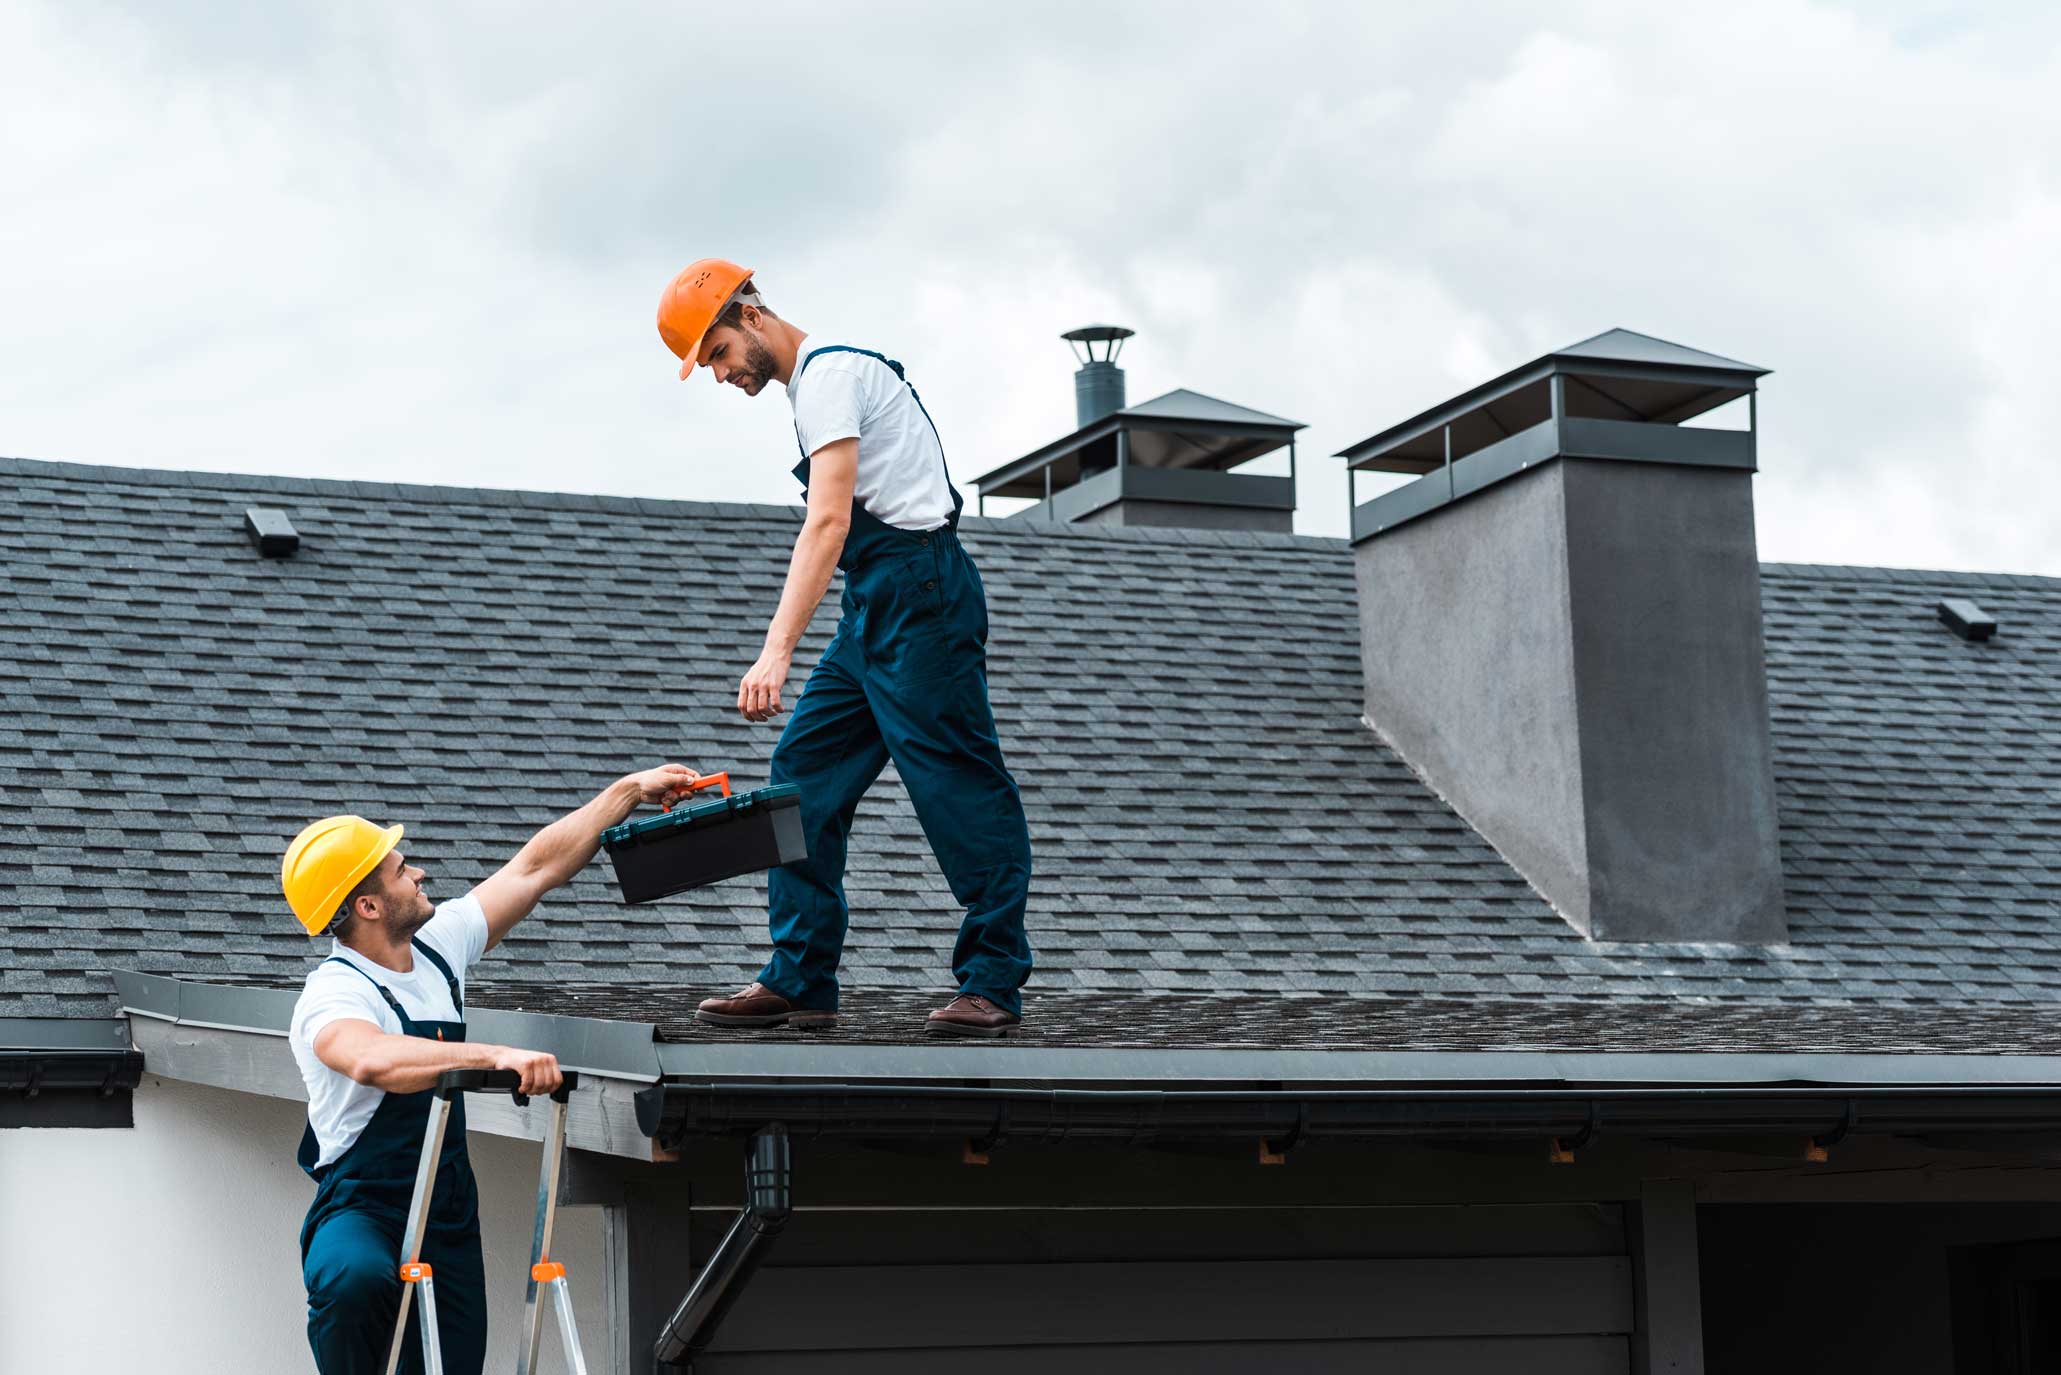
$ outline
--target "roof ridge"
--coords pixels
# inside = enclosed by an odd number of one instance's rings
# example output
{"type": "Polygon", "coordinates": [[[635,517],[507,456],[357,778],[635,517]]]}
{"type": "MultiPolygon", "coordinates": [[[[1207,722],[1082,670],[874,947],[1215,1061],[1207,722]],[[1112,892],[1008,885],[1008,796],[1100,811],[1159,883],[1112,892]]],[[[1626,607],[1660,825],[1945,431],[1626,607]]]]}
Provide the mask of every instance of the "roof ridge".
{"type": "Polygon", "coordinates": [[[401,498],[418,502],[610,511],[621,514],[668,514],[674,512],[713,512],[726,515],[794,518],[801,505],[666,498],[514,488],[476,487],[164,468],[144,468],[0,456],[0,475],[106,482],[133,482],[163,486],[269,493],[370,498],[401,498]]]}
{"type": "MultiPolygon", "coordinates": [[[[721,501],[358,480],[93,464],[0,456],[0,475],[107,483],[131,482],[168,487],[197,488],[235,492],[334,497],[608,512],[645,515],[700,514],[798,520],[802,505],[721,501]]],[[[1342,538],[1265,532],[1054,525],[968,515],[961,527],[986,535],[1040,538],[1062,537],[1131,542],[1226,545],[1259,548],[1346,548],[1342,538]]]]}
{"type": "Polygon", "coordinates": [[[1760,565],[1763,576],[1792,577],[1798,579],[1888,582],[1918,580],[1962,586],[2019,587],[2054,589],[2061,586],[2061,576],[1993,571],[1928,569],[1912,567],[1776,562],[1764,562],[1760,565]]]}
{"type": "MultiPolygon", "coordinates": [[[[796,519],[800,504],[734,502],[488,487],[476,487],[95,464],[0,455],[0,475],[96,482],[134,482],[164,486],[267,493],[373,498],[654,515],[710,513],[736,518],[796,519]]],[[[1057,525],[998,517],[966,516],[962,527],[982,534],[1029,538],[1061,538],[1133,543],[1208,544],[1248,548],[1345,549],[1349,542],[1339,537],[1256,531],[1057,525]]],[[[2061,576],[2001,572],[1763,561],[1762,576],[1875,581],[1925,580],[1960,586],[2051,588],[2061,585],[2061,576]]]]}

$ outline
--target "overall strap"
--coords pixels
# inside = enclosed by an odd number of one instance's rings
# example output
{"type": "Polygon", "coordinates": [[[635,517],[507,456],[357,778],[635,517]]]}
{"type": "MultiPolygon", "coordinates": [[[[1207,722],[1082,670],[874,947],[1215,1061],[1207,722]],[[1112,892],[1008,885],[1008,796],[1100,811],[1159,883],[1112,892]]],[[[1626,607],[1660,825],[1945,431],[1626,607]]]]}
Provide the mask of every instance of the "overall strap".
{"type": "Polygon", "coordinates": [[[873,358],[889,367],[902,382],[907,383],[905,371],[901,364],[875,351],[849,346],[838,345],[822,347],[811,351],[803,359],[796,375],[797,383],[806,371],[808,365],[817,356],[828,353],[847,352],[873,358]]]}
{"type": "Polygon", "coordinates": [[[417,938],[413,938],[410,945],[427,957],[431,964],[442,973],[448,985],[454,1008],[462,1020],[464,1008],[459,981],[454,975],[448,963],[431,948],[417,938]]]}
{"type": "Polygon", "coordinates": [[[337,956],[330,956],[322,963],[337,963],[358,973],[375,987],[383,999],[400,1021],[404,1031],[411,1030],[413,1022],[404,1011],[395,996],[383,983],[354,963],[337,956]]]}
{"type": "MultiPolygon", "coordinates": [[[[939,447],[942,463],[944,454],[941,436],[913,384],[909,382],[902,364],[876,351],[845,345],[831,345],[810,351],[802,360],[796,372],[795,381],[799,381],[815,357],[823,354],[845,352],[872,358],[886,365],[908,389],[932,430],[939,447]]],[[[948,462],[945,466],[948,488],[953,490],[956,518],[959,502],[956,489],[952,489],[948,462]]],[[[805,470],[810,456],[804,448],[801,456],[803,472],[798,474],[806,486],[805,470]]],[[[802,443],[797,424],[797,441],[800,448],[802,443]]]]}

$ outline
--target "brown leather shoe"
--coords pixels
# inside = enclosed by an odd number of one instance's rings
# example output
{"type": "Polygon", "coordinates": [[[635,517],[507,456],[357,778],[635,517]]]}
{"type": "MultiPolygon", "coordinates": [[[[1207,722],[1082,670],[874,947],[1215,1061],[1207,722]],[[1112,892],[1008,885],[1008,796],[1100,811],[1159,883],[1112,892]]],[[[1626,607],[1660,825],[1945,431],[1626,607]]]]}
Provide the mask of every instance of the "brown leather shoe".
{"type": "Polygon", "coordinates": [[[732,996],[706,999],[697,1006],[697,1019],[711,1024],[742,1027],[765,1027],[787,1025],[807,1029],[833,1026],[838,1018],[835,1011],[796,1009],[787,999],[754,982],[732,996]]]}
{"type": "Polygon", "coordinates": [[[948,1005],[929,1014],[926,1021],[926,1030],[928,1034],[985,1037],[1001,1037],[1021,1023],[1021,1018],[998,1007],[979,995],[962,994],[952,1000],[948,1005]]]}

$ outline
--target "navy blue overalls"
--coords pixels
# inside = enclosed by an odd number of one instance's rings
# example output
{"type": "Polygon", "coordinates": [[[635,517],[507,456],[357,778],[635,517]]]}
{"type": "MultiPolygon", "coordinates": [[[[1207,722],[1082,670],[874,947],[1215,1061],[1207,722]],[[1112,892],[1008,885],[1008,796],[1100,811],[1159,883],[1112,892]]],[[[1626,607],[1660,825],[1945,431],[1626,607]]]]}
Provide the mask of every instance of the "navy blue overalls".
{"type": "MultiPolygon", "coordinates": [[[[426,1090],[410,1094],[386,1093],[360,1137],[336,1160],[318,1168],[319,1144],[310,1124],[300,1144],[298,1162],[318,1184],[301,1232],[304,1278],[309,1298],[308,1337],[321,1375],[385,1371],[400,1297],[401,1247],[433,1095],[426,1090]]],[[[421,1258],[433,1268],[442,1361],[448,1375],[478,1375],[485,1357],[487,1316],[475,1183],[465,1144],[463,1100],[454,1100],[440,1159],[421,1258]]],[[[411,1020],[391,991],[356,964],[331,956],[373,982],[409,1037],[464,1041],[465,1023],[411,1020]]],[[[418,1320],[411,1314],[399,1368],[417,1374],[424,1369],[418,1320]]],[[[455,1009],[463,1015],[461,987],[445,960],[419,940],[413,948],[444,975],[455,1009]]]]}
{"type": "MultiPolygon", "coordinates": [[[[1002,756],[988,699],[985,660],[988,621],[982,579],[956,534],[963,502],[954,489],[952,513],[944,527],[928,532],[899,529],[875,518],[854,498],[850,528],[838,565],[845,577],[839,625],[795,706],[770,763],[771,782],[798,784],[809,858],[771,871],[768,898],[773,955],[757,979],[802,1009],[829,1010],[838,1007],[837,971],[849,919],[843,884],[849,830],[859,801],[891,758],[904,782],[939,865],[965,914],[951,964],[960,989],[1020,1013],[1020,989],[1033,967],[1024,920],[1031,869],[1030,843],[1019,792],[1002,756]]],[[[796,380],[821,353],[853,352],[881,361],[909,386],[901,364],[869,350],[834,346],[812,351],[800,362],[796,380]]],[[[793,473],[806,490],[811,462],[805,448],[793,473]]]]}

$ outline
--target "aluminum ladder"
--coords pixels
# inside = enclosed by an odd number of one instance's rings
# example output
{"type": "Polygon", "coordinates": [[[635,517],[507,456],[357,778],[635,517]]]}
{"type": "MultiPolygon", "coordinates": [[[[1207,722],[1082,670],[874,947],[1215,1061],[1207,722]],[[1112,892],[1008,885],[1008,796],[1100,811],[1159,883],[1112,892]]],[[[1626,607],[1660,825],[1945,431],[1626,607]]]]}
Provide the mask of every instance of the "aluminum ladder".
{"type": "MultiPolygon", "coordinates": [[[[436,1315],[433,1268],[420,1259],[439,1159],[454,1098],[461,1092],[510,1092],[518,1106],[526,1105],[529,1097],[518,1091],[520,1076],[511,1070],[460,1070],[444,1072],[437,1080],[404,1236],[404,1259],[399,1269],[403,1285],[386,1371],[395,1375],[404,1343],[411,1302],[420,1290],[416,1307],[427,1375],[443,1375],[436,1315]]],[[[548,1257],[564,1154],[566,1112],[571,1093],[577,1086],[577,1072],[567,1071],[559,1088],[550,1094],[524,1312],[524,1331],[517,1355],[517,1375],[534,1375],[541,1335],[540,1289],[548,1286],[552,1292],[568,1370],[574,1375],[588,1375],[579,1342],[565,1267],[548,1257]]]]}

